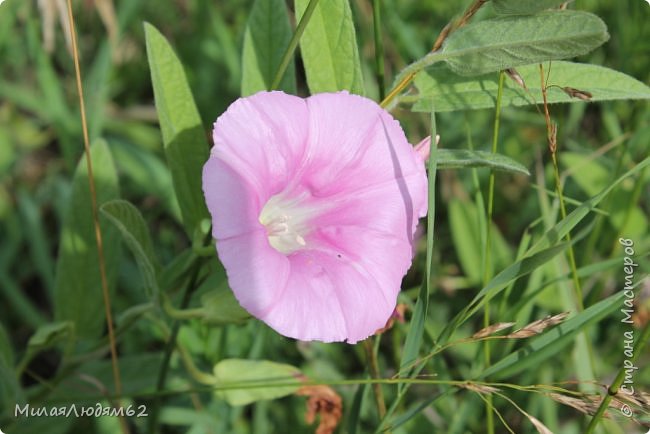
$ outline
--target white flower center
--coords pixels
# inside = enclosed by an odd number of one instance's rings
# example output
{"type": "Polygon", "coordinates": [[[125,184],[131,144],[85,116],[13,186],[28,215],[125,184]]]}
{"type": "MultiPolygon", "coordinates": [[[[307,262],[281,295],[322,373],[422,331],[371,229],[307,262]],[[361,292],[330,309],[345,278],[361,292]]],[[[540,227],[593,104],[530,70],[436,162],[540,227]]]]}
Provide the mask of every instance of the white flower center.
{"type": "Polygon", "coordinates": [[[282,192],[271,197],[264,206],[260,214],[259,219],[260,223],[265,226],[269,242],[273,248],[284,254],[290,254],[307,246],[305,238],[311,230],[307,222],[314,214],[315,209],[305,204],[303,199],[308,195],[306,194],[299,195],[292,197],[288,197],[282,192]]]}

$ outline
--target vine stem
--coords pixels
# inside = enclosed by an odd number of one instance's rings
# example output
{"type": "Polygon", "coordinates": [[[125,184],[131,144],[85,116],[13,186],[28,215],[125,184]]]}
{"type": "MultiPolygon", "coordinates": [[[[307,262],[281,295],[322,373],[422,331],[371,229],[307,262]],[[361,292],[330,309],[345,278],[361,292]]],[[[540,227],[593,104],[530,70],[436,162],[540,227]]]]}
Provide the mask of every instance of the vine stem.
{"type": "MultiPolygon", "coordinates": [[[[547,130],[547,136],[553,165],[555,182],[560,206],[560,210],[562,219],[567,217],[566,207],[563,192],[557,156],[557,127],[551,122],[547,99],[546,88],[543,65],[539,63],[544,114],[547,130]]],[[[583,296],[580,282],[577,271],[574,251],[571,242],[571,234],[567,233],[566,238],[569,243],[568,252],[568,257],[571,270],[574,289],[576,293],[577,305],[580,311],[584,310],[583,296]]]]}
{"type": "MultiPolygon", "coordinates": [[[[372,379],[377,379],[381,378],[378,365],[376,349],[377,345],[372,345],[374,340],[378,345],[379,338],[377,335],[376,337],[372,337],[363,341],[363,344],[370,374],[372,379]]],[[[379,417],[381,421],[386,416],[386,405],[381,384],[375,383],[372,385],[375,396],[379,417]]]]}
{"type": "Polygon", "coordinates": [[[319,0],[310,0],[290,41],[284,54],[273,81],[270,90],[274,90],[278,88],[289,64],[301,37],[307,25],[310,20],[319,0]]]}
{"type": "MultiPolygon", "coordinates": [[[[491,225],[493,215],[495,182],[495,173],[491,170],[489,178],[486,226],[485,255],[484,253],[483,287],[487,284],[491,277],[491,240],[492,236],[491,225]]],[[[495,116],[493,132],[493,138],[491,152],[495,155],[498,149],[498,140],[500,121],[500,113],[505,74],[502,70],[499,74],[499,79],[496,104],[495,105],[495,116]]],[[[494,421],[494,415],[493,398],[491,394],[486,395],[486,411],[488,434],[494,434],[495,430],[494,421]]],[[[491,362],[490,345],[490,341],[485,341],[484,346],[484,361],[486,368],[490,366],[491,362]]],[[[485,303],[484,318],[484,327],[490,326],[490,306],[489,301],[485,303]]]]}
{"type": "MultiPolygon", "coordinates": [[[[99,223],[97,197],[92,162],[82,82],[74,17],[71,0],[67,0],[67,9],[70,35],[71,39],[76,83],[79,101],[85,157],[88,174],[89,189],[91,198],[91,206],[93,223],[97,248],[100,276],[110,348],[112,371],[115,389],[116,401],[113,406],[120,406],[119,400],[122,394],[122,388],[118,360],[110,297],[108,286],[101,228],[99,223]]],[[[129,428],[124,417],[119,415],[120,428],[123,434],[129,434],[129,428]]]]}

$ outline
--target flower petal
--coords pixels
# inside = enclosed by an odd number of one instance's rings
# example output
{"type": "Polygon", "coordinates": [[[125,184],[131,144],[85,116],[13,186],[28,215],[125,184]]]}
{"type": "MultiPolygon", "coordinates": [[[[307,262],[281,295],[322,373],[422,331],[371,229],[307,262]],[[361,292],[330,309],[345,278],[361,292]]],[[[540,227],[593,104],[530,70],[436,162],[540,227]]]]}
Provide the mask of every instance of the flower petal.
{"type": "Polygon", "coordinates": [[[278,92],[261,92],[255,95],[238,100],[215,123],[214,137],[215,145],[204,169],[204,192],[212,215],[218,254],[226,269],[230,286],[243,307],[282,334],[302,340],[341,341],[356,342],[373,334],[384,325],[394,309],[401,282],[411,263],[413,236],[419,217],[426,214],[426,173],[422,159],[411,146],[398,122],[372,100],[344,92],[314,95],[305,100],[278,92]],[[291,247],[280,251],[270,243],[270,236],[286,241],[291,247]]]}
{"type": "Polygon", "coordinates": [[[203,189],[207,205],[213,220],[213,236],[217,239],[232,237],[262,229],[258,219],[261,208],[259,196],[247,182],[226,163],[219,158],[211,157],[204,166],[203,173],[203,189]]]}
{"type": "Polygon", "coordinates": [[[260,92],[251,96],[237,100],[216,120],[213,133],[214,143],[212,155],[221,159],[229,165],[252,185],[265,199],[282,190],[294,173],[304,154],[307,137],[309,117],[304,99],[281,92],[260,92]]]}
{"type": "Polygon", "coordinates": [[[270,246],[264,229],[259,230],[232,238],[217,241],[218,255],[226,270],[229,284],[241,306],[254,315],[259,317],[267,310],[279,301],[278,297],[285,289],[289,275],[290,266],[289,259],[270,246]]]}

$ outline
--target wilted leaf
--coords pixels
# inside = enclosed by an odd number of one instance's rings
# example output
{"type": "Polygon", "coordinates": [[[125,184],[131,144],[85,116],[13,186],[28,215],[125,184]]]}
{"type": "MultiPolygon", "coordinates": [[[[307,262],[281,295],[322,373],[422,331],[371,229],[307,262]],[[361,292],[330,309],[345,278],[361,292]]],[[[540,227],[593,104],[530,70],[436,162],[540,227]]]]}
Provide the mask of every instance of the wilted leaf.
{"type": "Polygon", "coordinates": [[[320,416],[320,421],[315,434],[333,434],[342,416],[342,399],[330,386],[318,385],[316,386],[304,386],[296,391],[296,395],[308,397],[306,418],[306,422],[310,424],[314,423],[317,414],[320,416]]]}

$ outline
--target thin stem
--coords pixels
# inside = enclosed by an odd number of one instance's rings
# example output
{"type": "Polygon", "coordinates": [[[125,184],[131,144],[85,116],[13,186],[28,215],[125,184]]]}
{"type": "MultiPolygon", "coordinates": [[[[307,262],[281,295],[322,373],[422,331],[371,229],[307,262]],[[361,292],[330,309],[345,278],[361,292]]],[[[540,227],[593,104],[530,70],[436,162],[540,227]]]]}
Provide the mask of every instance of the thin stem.
{"type": "MultiPolygon", "coordinates": [[[[492,266],[491,261],[491,239],[492,237],[491,224],[493,216],[495,183],[495,173],[491,170],[489,178],[486,226],[486,234],[484,260],[483,286],[487,285],[490,279],[492,274],[491,270],[492,266]]],[[[505,75],[502,70],[499,75],[499,81],[495,111],[495,116],[493,132],[492,153],[496,154],[498,147],[498,138],[500,122],[500,112],[504,82],[505,75]]],[[[492,395],[488,394],[485,399],[488,434],[494,434],[495,430],[494,421],[494,416],[493,399],[492,395]]],[[[489,341],[485,341],[484,346],[484,361],[486,369],[491,363],[490,345],[489,341]]],[[[485,303],[484,318],[484,327],[490,326],[490,306],[489,301],[485,303]]]]}
{"type": "MultiPolygon", "coordinates": [[[[607,391],[607,395],[603,399],[588,426],[585,434],[592,434],[598,424],[602,419],[607,409],[612,398],[618,394],[620,388],[623,383],[628,367],[626,370],[626,365],[622,365],[619,370],[617,375],[613,382],[607,391]]],[[[633,365],[638,357],[642,352],[645,346],[650,339],[650,323],[647,323],[642,332],[640,339],[636,343],[633,351],[632,358],[626,359],[633,365]]]]}
{"type": "MultiPolygon", "coordinates": [[[[91,200],[91,207],[98,257],[99,267],[106,321],[110,345],[112,370],[116,396],[121,396],[122,390],[113,322],[110,296],[108,286],[101,228],[99,223],[97,197],[91,155],[90,144],[81,75],[76,32],[71,0],[67,0],[67,7],[70,35],[71,39],[76,83],[79,100],[85,156],[91,200]]],[[[124,416],[119,417],[121,431],[125,434],[130,432],[124,416]]],[[[113,405],[119,407],[119,401],[113,405]]]]}
{"type": "MultiPolygon", "coordinates": [[[[381,378],[378,366],[377,355],[373,344],[373,340],[378,340],[377,335],[363,341],[363,344],[370,374],[372,379],[377,379],[381,378]]],[[[386,414],[386,406],[383,391],[381,385],[377,383],[372,385],[375,396],[378,412],[380,420],[384,418],[386,414]]]]}
{"type": "MultiPolygon", "coordinates": [[[[544,74],[543,65],[540,64],[541,87],[544,105],[544,111],[547,130],[547,134],[554,171],[555,182],[560,206],[561,218],[565,219],[567,215],[560,174],[559,173],[559,166],[557,156],[557,131],[556,126],[551,123],[546,91],[546,83],[544,79],[544,74]]],[[[569,243],[568,252],[569,265],[571,269],[577,305],[580,311],[584,310],[583,295],[581,285],[577,271],[575,256],[571,241],[571,234],[567,233],[566,238],[569,243]]]]}
{"type": "Polygon", "coordinates": [[[276,73],[270,90],[274,90],[278,88],[296,49],[299,41],[319,1],[320,0],[310,0],[291,39],[276,73]]]}
{"type": "Polygon", "coordinates": [[[376,69],[377,81],[379,92],[379,99],[383,100],[385,96],[385,78],[384,59],[383,40],[381,30],[381,0],[373,0],[373,21],[374,33],[375,53],[376,69]]]}

